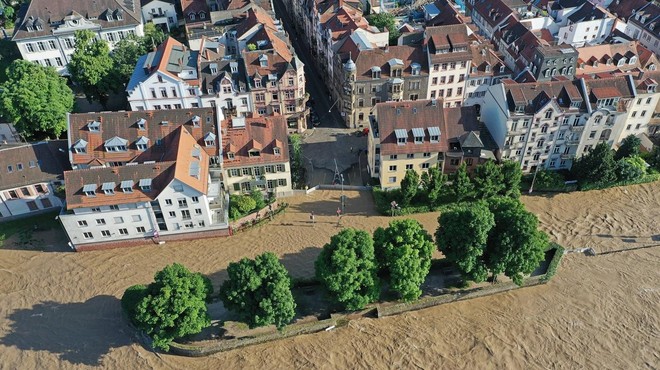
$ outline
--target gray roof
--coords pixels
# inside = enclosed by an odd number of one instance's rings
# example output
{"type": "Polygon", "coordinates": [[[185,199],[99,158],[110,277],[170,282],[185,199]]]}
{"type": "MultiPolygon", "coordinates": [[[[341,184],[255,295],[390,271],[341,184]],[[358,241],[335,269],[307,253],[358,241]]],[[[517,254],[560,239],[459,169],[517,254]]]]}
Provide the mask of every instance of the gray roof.
{"type": "Polygon", "coordinates": [[[415,137],[423,137],[425,136],[423,128],[413,128],[412,130],[414,138],[415,137]]]}
{"type": "Polygon", "coordinates": [[[140,179],[139,184],[140,187],[144,187],[151,186],[152,182],[152,179],[150,178],[146,178],[148,179],[140,179]]]}
{"type": "Polygon", "coordinates": [[[114,190],[115,186],[116,188],[116,183],[112,182],[105,182],[104,184],[103,182],[101,189],[105,191],[108,190],[114,190]]]}
{"type": "Polygon", "coordinates": [[[105,141],[104,146],[110,146],[108,147],[118,146],[122,146],[120,145],[126,146],[128,142],[128,140],[121,138],[117,136],[115,136],[105,141]]]}
{"type": "Polygon", "coordinates": [[[407,140],[408,135],[407,130],[403,129],[395,129],[395,135],[397,139],[402,138],[406,138],[407,140]]]}
{"type": "Polygon", "coordinates": [[[79,139],[74,143],[73,148],[79,149],[83,149],[87,147],[88,143],[88,142],[82,139],[79,139]]]}
{"type": "Polygon", "coordinates": [[[474,131],[471,131],[467,133],[462,135],[459,140],[461,145],[461,147],[468,148],[480,148],[484,146],[483,143],[479,137],[478,133],[474,131]]]}
{"type": "Polygon", "coordinates": [[[441,135],[440,128],[436,126],[432,126],[427,128],[428,131],[430,136],[439,136],[441,135]]]}
{"type": "Polygon", "coordinates": [[[33,184],[58,180],[62,180],[64,171],[70,169],[70,165],[68,159],[67,140],[58,140],[56,141],[43,142],[32,144],[24,144],[20,146],[14,146],[0,149],[0,190],[10,189],[33,184]],[[9,174],[7,166],[12,166],[13,171],[9,174]],[[22,166],[22,170],[18,169],[20,163],[22,166]]]}
{"type": "Polygon", "coordinates": [[[85,184],[83,187],[83,192],[95,192],[97,188],[97,185],[95,184],[85,184]]]}
{"type": "Polygon", "coordinates": [[[148,144],[149,140],[150,139],[144,136],[141,136],[136,142],[136,144],[148,144]]]}
{"type": "Polygon", "coordinates": [[[120,187],[123,189],[128,188],[132,188],[134,184],[134,181],[132,180],[125,180],[121,182],[120,187]]]}

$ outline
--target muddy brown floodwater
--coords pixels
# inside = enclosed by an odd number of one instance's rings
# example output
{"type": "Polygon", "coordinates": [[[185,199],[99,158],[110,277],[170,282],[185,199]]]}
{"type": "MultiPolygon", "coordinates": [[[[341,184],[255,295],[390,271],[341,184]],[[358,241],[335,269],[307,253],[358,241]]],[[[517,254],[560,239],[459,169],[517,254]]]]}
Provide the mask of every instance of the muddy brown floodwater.
{"type": "MultiPolygon", "coordinates": [[[[289,199],[292,207],[272,223],[228,238],[84,253],[26,251],[5,246],[0,252],[0,369],[106,368],[111,369],[192,369],[214,368],[235,369],[380,369],[384,368],[473,369],[496,368],[519,369],[657,369],[660,365],[660,247],[654,247],[588,257],[581,254],[570,254],[563,261],[558,274],[549,284],[488,297],[446,305],[383,319],[362,319],[351,322],[347,328],[264,344],[197,359],[154,354],[135,343],[135,333],[122,321],[119,297],[129,285],[151,282],[156,271],[173,262],[181,262],[189,268],[210,275],[216,286],[226,277],[225,269],[229,262],[268,251],[277,253],[294,276],[312,276],[313,262],[323,244],[338,231],[336,214],[339,192],[317,191],[307,196],[289,199]],[[310,211],[316,214],[316,225],[308,224],[310,211]]],[[[590,246],[601,252],[660,244],[660,183],[547,197],[522,197],[529,210],[535,212],[551,238],[570,249],[590,246]]],[[[369,193],[347,192],[349,199],[342,224],[370,230],[386,225],[389,219],[375,214],[369,193]]],[[[437,214],[415,215],[431,232],[435,230],[437,214]]]]}

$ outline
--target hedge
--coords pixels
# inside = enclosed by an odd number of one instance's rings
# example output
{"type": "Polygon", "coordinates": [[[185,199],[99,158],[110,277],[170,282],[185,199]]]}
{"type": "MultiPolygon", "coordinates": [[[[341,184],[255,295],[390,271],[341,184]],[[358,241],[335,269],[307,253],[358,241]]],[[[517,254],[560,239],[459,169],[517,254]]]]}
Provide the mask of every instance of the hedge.
{"type": "Polygon", "coordinates": [[[565,249],[560,245],[556,243],[551,243],[549,250],[555,249],[555,251],[546,271],[542,278],[542,281],[545,282],[549,281],[556,273],[560,262],[563,256],[565,249]]]}
{"type": "Polygon", "coordinates": [[[597,190],[610,188],[614,187],[631,185],[647,183],[654,182],[660,180],[660,174],[655,173],[653,174],[648,174],[639,179],[632,181],[625,181],[617,182],[606,184],[602,184],[588,183],[580,185],[580,191],[597,190]]]}

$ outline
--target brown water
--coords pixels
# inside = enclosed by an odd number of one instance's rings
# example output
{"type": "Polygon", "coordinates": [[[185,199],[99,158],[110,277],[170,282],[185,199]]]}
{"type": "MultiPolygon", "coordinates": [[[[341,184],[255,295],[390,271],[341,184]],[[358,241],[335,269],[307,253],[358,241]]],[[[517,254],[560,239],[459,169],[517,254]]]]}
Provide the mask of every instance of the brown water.
{"type": "MultiPolygon", "coordinates": [[[[589,257],[575,253],[564,258],[557,277],[547,285],[423,310],[389,318],[353,320],[347,328],[279,341],[196,359],[154,354],[136,344],[133,331],[123,323],[118,298],[129,285],[151,282],[154,273],[167,264],[179,261],[194,271],[210,274],[216,286],[224,279],[227,264],[242,257],[251,257],[268,250],[276,252],[295,277],[313,274],[313,262],[323,244],[338,231],[335,214],[339,192],[318,191],[308,196],[289,200],[292,207],[271,224],[229,238],[83,253],[70,253],[0,250],[0,369],[106,368],[110,369],[181,368],[268,369],[314,368],[331,369],[431,368],[458,369],[509,368],[532,369],[566,368],[575,369],[656,369],[660,367],[660,247],[589,257]],[[308,224],[308,214],[315,211],[316,225],[308,224]]],[[[660,233],[660,183],[618,189],[561,195],[552,198],[524,197],[527,208],[536,213],[552,239],[570,248],[593,247],[600,252],[660,243],[652,237],[660,233]]],[[[348,193],[347,215],[341,223],[371,231],[389,220],[374,214],[370,194],[348,193]]],[[[414,216],[433,232],[437,226],[436,213],[414,216]]]]}

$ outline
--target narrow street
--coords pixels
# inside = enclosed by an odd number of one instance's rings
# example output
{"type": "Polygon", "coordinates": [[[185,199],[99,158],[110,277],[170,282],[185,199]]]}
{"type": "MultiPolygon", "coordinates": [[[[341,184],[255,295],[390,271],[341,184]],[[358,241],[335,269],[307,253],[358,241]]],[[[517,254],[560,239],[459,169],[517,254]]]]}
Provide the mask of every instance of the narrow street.
{"type": "Polygon", "coordinates": [[[298,56],[305,65],[306,89],[315,103],[313,108],[319,116],[320,122],[319,126],[315,128],[310,125],[307,131],[302,135],[303,141],[303,152],[307,174],[307,185],[311,187],[321,184],[341,184],[334,174],[338,172],[343,175],[344,185],[365,185],[369,179],[366,169],[366,136],[356,134],[358,130],[346,128],[335,101],[331,101],[327,87],[321,76],[321,72],[314,61],[310,50],[303,41],[302,37],[308,37],[295,29],[291,14],[285,7],[281,0],[272,0],[277,16],[281,21],[298,56]]]}

